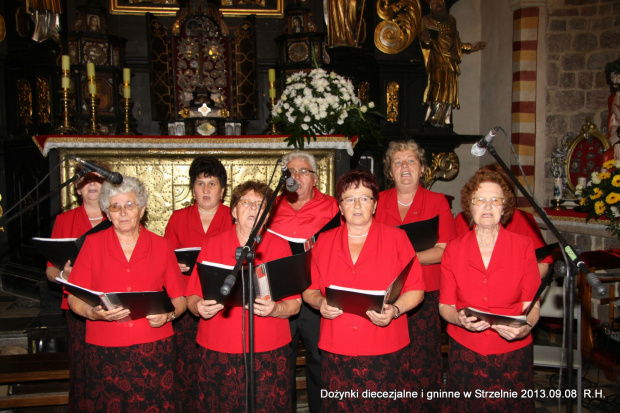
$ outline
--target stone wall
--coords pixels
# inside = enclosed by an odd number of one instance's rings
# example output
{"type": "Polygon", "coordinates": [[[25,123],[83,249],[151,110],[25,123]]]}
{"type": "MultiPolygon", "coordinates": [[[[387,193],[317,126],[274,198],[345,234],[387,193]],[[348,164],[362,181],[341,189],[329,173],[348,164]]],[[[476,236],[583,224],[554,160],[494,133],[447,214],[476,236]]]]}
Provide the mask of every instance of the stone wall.
{"type": "Polygon", "coordinates": [[[545,37],[547,60],[546,132],[547,138],[546,194],[552,194],[553,184],[549,169],[551,152],[559,143],[566,133],[577,133],[588,117],[595,123],[600,131],[606,131],[608,109],[607,100],[610,94],[610,89],[606,82],[604,68],[607,63],[620,57],[620,0],[547,0],[548,17],[545,37]]]}

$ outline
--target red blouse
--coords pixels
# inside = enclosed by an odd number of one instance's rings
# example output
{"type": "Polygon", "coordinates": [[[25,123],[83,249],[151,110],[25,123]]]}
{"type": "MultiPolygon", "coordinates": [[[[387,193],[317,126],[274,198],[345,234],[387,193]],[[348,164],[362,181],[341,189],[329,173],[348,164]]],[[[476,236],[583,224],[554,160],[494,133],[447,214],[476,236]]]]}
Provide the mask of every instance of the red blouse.
{"type": "MultiPolygon", "coordinates": [[[[377,208],[375,215],[377,222],[392,226],[396,226],[409,223],[431,219],[439,215],[438,243],[446,243],[455,237],[456,235],[452,213],[444,194],[433,192],[419,186],[411,205],[404,220],[401,220],[397,201],[397,192],[395,188],[380,192],[377,208]]],[[[422,265],[423,274],[426,287],[426,291],[434,291],[439,289],[440,263],[436,264],[422,265]]]]}
{"type": "MultiPolygon", "coordinates": [[[[471,231],[448,243],[442,259],[441,268],[441,281],[439,303],[449,305],[455,305],[457,309],[469,307],[504,315],[522,315],[522,303],[532,300],[541,282],[531,239],[500,228],[499,234],[488,267],[484,266],[475,233],[471,231]]],[[[475,333],[449,323],[447,329],[448,334],[462,345],[483,355],[504,353],[522,348],[532,342],[531,334],[521,340],[509,342],[504,339],[494,330],[490,328],[480,333],[475,333]]]]}
{"type": "MultiPolygon", "coordinates": [[[[312,257],[312,283],[309,289],[319,290],[325,297],[325,287],[332,285],[361,289],[376,290],[385,290],[400,273],[415,254],[412,246],[404,231],[385,225],[373,222],[366,241],[356,262],[352,262],[348,244],[348,232],[345,225],[323,233],[313,248],[312,257]]],[[[333,353],[352,356],[385,354],[398,351],[410,343],[406,316],[395,319],[386,327],[378,327],[365,317],[345,313],[332,320],[321,318],[319,348],[333,353]]],[[[402,292],[425,289],[420,263],[415,259],[402,292]]]]}
{"type": "MultiPolygon", "coordinates": [[[[243,352],[242,325],[243,307],[226,308],[213,317],[207,320],[201,318],[199,322],[198,333],[196,341],[203,347],[214,351],[239,354],[243,352]]],[[[274,350],[285,345],[291,341],[289,323],[287,319],[268,317],[261,317],[254,315],[255,341],[255,352],[262,352],[274,350]]],[[[236,264],[235,253],[236,248],[240,246],[234,226],[218,234],[208,235],[205,239],[198,257],[197,262],[208,261],[232,266],[236,264]]],[[[288,242],[277,236],[269,233],[264,233],[262,241],[256,248],[255,265],[292,255],[288,242]]],[[[203,297],[200,281],[196,267],[194,268],[186,289],[185,295],[188,297],[192,295],[203,297]]],[[[249,346],[249,337],[246,336],[246,350],[249,346]]],[[[298,294],[284,300],[300,298],[298,294]]]]}
{"type": "MultiPolygon", "coordinates": [[[[529,237],[533,243],[534,249],[540,248],[546,245],[546,244],[539,227],[532,214],[518,209],[515,209],[514,213],[511,219],[505,227],[509,231],[529,237]]],[[[461,211],[454,219],[457,235],[458,237],[470,231],[469,225],[465,220],[461,211]]],[[[540,262],[542,263],[552,263],[554,259],[550,255],[540,262]]]]}
{"type": "Polygon", "coordinates": [[[197,203],[188,207],[174,211],[170,218],[166,227],[164,236],[175,249],[183,248],[200,247],[202,244],[206,235],[218,233],[227,229],[232,226],[232,219],[229,207],[222,204],[220,204],[208,228],[206,234],[203,228],[197,203]]]}
{"type": "MultiPolygon", "coordinates": [[[[93,228],[83,205],[73,209],[57,215],[52,232],[51,238],[78,238],[93,228]]],[[[61,305],[61,309],[69,310],[66,294],[63,294],[61,305]]],[[[54,265],[48,262],[46,267],[51,267],[54,265]]],[[[107,219],[103,214],[103,220],[107,219]]]]}
{"type": "MultiPolygon", "coordinates": [[[[184,286],[183,277],[180,271],[173,250],[167,240],[147,230],[142,228],[130,260],[127,260],[113,227],[88,236],[80,252],[69,278],[70,282],[96,291],[111,292],[140,291],[161,291],[164,287],[171,298],[183,297],[184,286]]],[[[146,317],[126,322],[86,321],[86,342],[94,345],[116,347],[153,342],[173,335],[172,323],[167,323],[159,328],[151,328],[146,317]]]]}
{"type": "Polygon", "coordinates": [[[314,235],[337,214],[340,214],[337,201],[334,197],[321,193],[315,186],[313,198],[304,205],[299,211],[295,211],[286,200],[286,194],[280,195],[277,199],[275,204],[273,216],[269,225],[269,229],[279,234],[289,237],[307,239],[314,235]]]}

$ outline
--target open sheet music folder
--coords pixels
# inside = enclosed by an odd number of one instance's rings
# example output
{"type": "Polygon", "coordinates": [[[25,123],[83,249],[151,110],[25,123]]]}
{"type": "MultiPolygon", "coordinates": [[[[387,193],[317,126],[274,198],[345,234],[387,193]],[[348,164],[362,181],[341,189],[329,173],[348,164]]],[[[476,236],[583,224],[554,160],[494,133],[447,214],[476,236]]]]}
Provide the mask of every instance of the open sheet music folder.
{"type": "MultiPolygon", "coordinates": [[[[303,253],[263,263],[255,267],[255,274],[253,278],[257,298],[270,298],[275,301],[303,292],[310,284],[311,280],[310,273],[311,250],[303,253]]],[[[204,261],[196,264],[198,269],[204,299],[213,300],[227,307],[243,306],[241,275],[241,270],[238,275],[238,279],[227,296],[222,295],[220,291],[225,279],[231,272],[233,266],[204,261]]]]}
{"type": "Polygon", "coordinates": [[[168,313],[174,311],[174,307],[170,299],[165,291],[120,292],[110,292],[106,293],[92,290],[71,283],[57,276],[56,280],[63,285],[66,291],[79,298],[93,307],[100,305],[107,310],[111,310],[120,307],[130,310],[129,318],[134,319],[144,318],[148,315],[168,313]]]}
{"type": "Polygon", "coordinates": [[[397,300],[401,293],[404,285],[413,263],[416,258],[413,257],[386,290],[365,290],[349,288],[335,285],[331,285],[325,288],[325,294],[327,302],[330,306],[337,307],[345,312],[368,318],[366,314],[367,311],[375,311],[382,314],[384,304],[392,304],[397,300]]]}

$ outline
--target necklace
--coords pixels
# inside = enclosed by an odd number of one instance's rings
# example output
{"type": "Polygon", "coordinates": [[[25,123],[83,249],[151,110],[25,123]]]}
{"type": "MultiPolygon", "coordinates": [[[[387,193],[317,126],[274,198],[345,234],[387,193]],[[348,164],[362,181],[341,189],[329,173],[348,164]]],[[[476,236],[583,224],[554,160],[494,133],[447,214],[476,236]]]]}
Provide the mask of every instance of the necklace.
{"type": "Polygon", "coordinates": [[[366,234],[360,235],[352,235],[348,234],[348,237],[353,238],[362,238],[367,236],[368,234],[367,232],[366,234]]]}
{"type": "Polygon", "coordinates": [[[123,247],[131,247],[136,245],[138,241],[135,242],[130,244],[121,244],[123,243],[119,244],[123,247]]]}
{"type": "Polygon", "coordinates": [[[101,217],[87,218],[91,221],[94,221],[99,220],[103,218],[103,216],[99,216],[101,217]]]}
{"type": "Polygon", "coordinates": [[[478,242],[478,245],[482,247],[493,247],[496,243],[496,241],[490,244],[485,244],[478,242]]]}
{"type": "Polygon", "coordinates": [[[216,214],[217,210],[216,212],[208,212],[201,210],[198,206],[198,211],[203,214],[208,215],[212,215],[216,214]]]}
{"type": "Polygon", "coordinates": [[[401,202],[397,200],[397,203],[402,206],[407,207],[411,205],[413,201],[413,200],[407,204],[403,203],[401,203],[401,202]]]}

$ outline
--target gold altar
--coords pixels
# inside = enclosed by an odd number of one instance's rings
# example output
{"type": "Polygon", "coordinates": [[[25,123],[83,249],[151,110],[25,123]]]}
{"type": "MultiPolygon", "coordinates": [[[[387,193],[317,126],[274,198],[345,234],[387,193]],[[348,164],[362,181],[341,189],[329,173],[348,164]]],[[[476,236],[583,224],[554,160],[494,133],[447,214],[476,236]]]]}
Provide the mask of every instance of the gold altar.
{"type": "MultiPolygon", "coordinates": [[[[101,137],[39,136],[33,138],[45,156],[52,149],[57,149],[60,162],[59,178],[61,183],[73,177],[76,161],[71,157],[106,161],[114,170],[125,176],[136,176],[144,182],[149,194],[147,210],[147,227],[157,234],[163,235],[166,224],[173,211],[190,205],[192,200],[188,172],[191,161],[198,155],[210,155],[219,158],[227,170],[228,182],[224,202],[229,205],[232,188],[245,181],[253,179],[267,183],[275,172],[271,188],[275,188],[281,175],[280,168],[275,169],[276,161],[291,150],[279,137],[238,137],[234,139],[195,137],[101,137]]],[[[307,146],[306,150],[314,155],[317,161],[317,171],[319,178],[318,189],[322,192],[333,195],[336,176],[336,162],[345,150],[352,154],[352,143],[343,137],[318,137],[316,142],[307,146]]],[[[66,187],[61,194],[61,205],[63,211],[73,208],[78,204],[72,187],[66,187]]]]}

